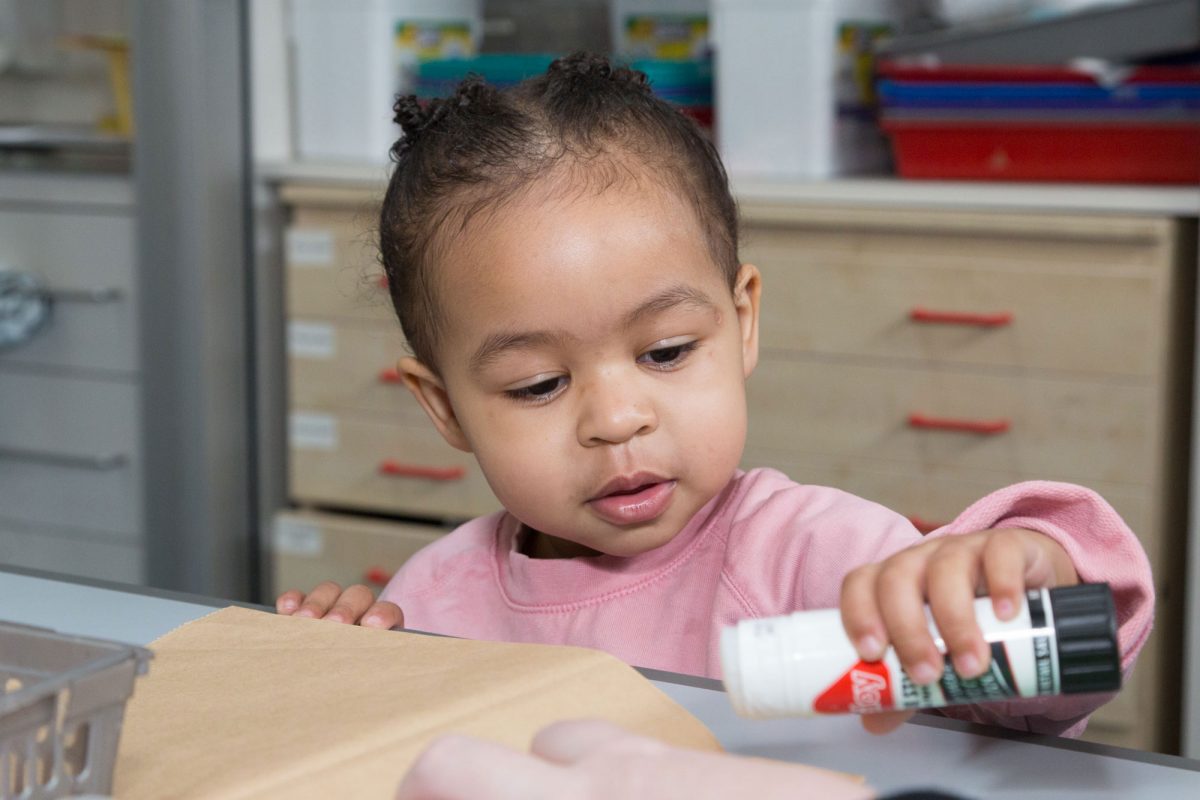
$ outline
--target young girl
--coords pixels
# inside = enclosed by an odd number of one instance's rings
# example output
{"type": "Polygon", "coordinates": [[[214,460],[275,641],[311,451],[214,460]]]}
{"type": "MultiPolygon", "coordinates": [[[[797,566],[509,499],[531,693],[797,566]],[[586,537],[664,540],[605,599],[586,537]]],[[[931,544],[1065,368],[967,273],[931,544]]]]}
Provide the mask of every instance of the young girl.
{"type": "MultiPolygon", "coordinates": [[[[844,624],[864,660],[876,660],[891,643],[913,680],[927,684],[939,678],[945,661],[927,628],[923,605],[929,603],[956,669],[970,677],[986,670],[990,655],[973,617],[972,598],[989,592],[1000,618],[1011,618],[1025,588],[1107,580],[1116,592],[1124,668],[1131,666],[1152,625],[1153,592],[1147,560],[1134,536],[1105,501],[1084,488],[1036,481],[1000,490],[969,507],[952,524],[923,538],[902,515],[832,488],[798,485],[774,470],[739,471],[747,425],[744,383],[757,364],[761,280],[756,267],[738,261],[736,208],[717,151],[686,117],[650,93],[644,75],[581,53],[555,62],[547,73],[504,92],[470,78],[450,97],[421,107],[409,96],[395,105],[405,136],[392,148],[396,166],[381,210],[381,249],[392,298],[413,354],[399,363],[405,382],[448,443],[474,455],[504,511],[467,523],[407,561],[376,601],[368,588],[324,584],[307,596],[289,591],[277,600],[279,611],[385,627],[396,625],[473,638],[597,647],[639,666],[718,677],[720,628],[743,618],[840,605],[844,624]]],[[[1104,698],[1076,696],[970,709],[957,715],[1044,732],[1076,732],[1104,698]]],[[[896,725],[895,716],[866,723],[879,731],[896,725]]]]}

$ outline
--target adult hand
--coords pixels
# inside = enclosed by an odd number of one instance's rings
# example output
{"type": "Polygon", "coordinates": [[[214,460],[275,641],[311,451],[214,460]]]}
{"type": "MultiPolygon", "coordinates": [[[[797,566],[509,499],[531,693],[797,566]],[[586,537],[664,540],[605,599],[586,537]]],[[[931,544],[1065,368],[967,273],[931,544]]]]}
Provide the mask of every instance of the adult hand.
{"type": "Polygon", "coordinates": [[[727,800],[731,797],[753,797],[757,800],[793,800],[797,797],[856,800],[875,796],[872,791],[858,780],[834,772],[789,763],[676,748],[629,732],[606,721],[583,720],[555,723],[536,734],[528,755],[494,743],[455,734],[436,739],[418,758],[398,789],[396,800],[668,800],[727,800]]]}

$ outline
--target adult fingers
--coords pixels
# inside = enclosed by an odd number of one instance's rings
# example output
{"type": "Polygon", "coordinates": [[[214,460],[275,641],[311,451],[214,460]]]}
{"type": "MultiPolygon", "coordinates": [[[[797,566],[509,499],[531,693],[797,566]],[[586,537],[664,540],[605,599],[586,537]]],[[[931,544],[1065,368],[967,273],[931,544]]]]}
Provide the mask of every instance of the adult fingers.
{"type": "Polygon", "coordinates": [[[385,629],[403,627],[404,621],[404,616],[400,607],[389,601],[379,601],[372,604],[362,616],[361,624],[365,627],[380,628],[385,629]]]}
{"type": "Polygon", "coordinates": [[[294,612],[295,616],[314,618],[318,619],[323,618],[341,594],[341,587],[336,583],[327,580],[314,588],[304,599],[298,609],[294,612]]]}
{"type": "Polygon", "coordinates": [[[371,589],[360,583],[349,587],[341,592],[325,616],[327,620],[348,624],[357,624],[375,600],[375,595],[371,589]]]}
{"type": "Polygon", "coordinates": [[[925,569],[928,552],[928,547],[919,546],[901,552],[888,559],[879,573],[876,583],[876,592],[880,599],[880,609],[887,631],[888,638],[908,675],[918,684],[930,684],[939,677],[943,668],[943,659],[929,631],[924,599],[925,569]]]}
{"type": "Polygon", "coordinates": [[[864,729],[873,734],[882,735],[889,733],[899,727],[913,716],[915,712],[911,711],[893,711],[862,715],[861,720],[864,729]]]}
{"type": "Polygon", "coordinates": [[[613,723],[603,720],[570,720],[554,723],[544,728],[535,735],[531,745],[531,753],[554,763],[566,765],[573,764],[599,751],[619,749],[624,752],[655,752],[664,748],[661,743],[645,737],[636,735],[613,723]]]}
{"type": "Polygon", "coordinates": [[[932,554],[926,567],[928,600],[931,613],[956,671],[965,678],[975,678],[986,670],[990,657],[990,652],[976,619],[974,606],[975,588],[979,580],[981,555],[984,538],[964,536],[946,542],[932,554]]]}
{"type": "Polygon", "coordinates": [[[447,735],[434,740],[417,759],[398,787],[395,800],[546,800],[571,797],[571,779],[562,768],[495,743],[458,735],[447,735]]]}
{"type": "Polygon", "coordinates": [[[305,598],[304,593],[297,590],[288,590],[278,596],[276,600],[276,610],[278,614],[289,615],[293,613],[298,609],[305,598]]]}
{"type": "Polygon", "coordinates": [[[886,627],[879,608],[876,586],[880,565],[869,564],[852,571],[844,580],[841,588],[840,605],[842,623],[849,639],[853,643],[861,658],[866,661],[876,661],[882,658],[888,641],[886,627]]]}

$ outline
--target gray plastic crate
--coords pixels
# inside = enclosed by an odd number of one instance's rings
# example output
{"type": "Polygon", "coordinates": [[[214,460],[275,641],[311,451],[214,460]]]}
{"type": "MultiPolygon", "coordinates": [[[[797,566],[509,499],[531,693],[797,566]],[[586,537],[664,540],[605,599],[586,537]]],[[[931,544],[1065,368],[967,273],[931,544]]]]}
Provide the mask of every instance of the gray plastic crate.
{"type": "Polygon", "coordinates": [[[126,701],[132,693],[135,677],[146,672],[152,653],[143,648],[102,640],[58,634],[53,631],[0,621],[0,800],[46,800],[82,794],[106,794],[110,792],[126,701]]]}
{"type": "Polygon", "coordinates": [[[1134,61],[1193,50],[1200,47],[1200,0],[1141,0],[1131,4],[1111,6],[1100,5],[1073,13],[1039,19],[968,25],[939,31],[902,36],[881,43],[877,51],[885,58],[934,56],[943,64],[1062,64],[1081,57],[1117,62],[1134,61]]]}

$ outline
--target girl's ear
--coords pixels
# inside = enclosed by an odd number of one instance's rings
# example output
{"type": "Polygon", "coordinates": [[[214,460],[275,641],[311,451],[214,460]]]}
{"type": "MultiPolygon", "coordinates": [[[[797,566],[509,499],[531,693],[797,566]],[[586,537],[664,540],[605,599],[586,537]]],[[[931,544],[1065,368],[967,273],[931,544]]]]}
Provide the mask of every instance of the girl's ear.
{"type": "Polygon", "coordinates": [[[749,378],[757,364],[759,348],[759,314],[762,285],[760,271],[752,264],[743,264],[739,270],[735,284],[733,295],[741,335],[744,377],[749,378]]]}
{"type": "Polygon", "coordinates": [[[443,381],[431,369],[415,358],[406,357],[399,360],[397,367],[404,383],[422,407],[445,440],[452,446],[465,452],[472,452],[472,447],[464,434],[450,401],[443,381]]]}

